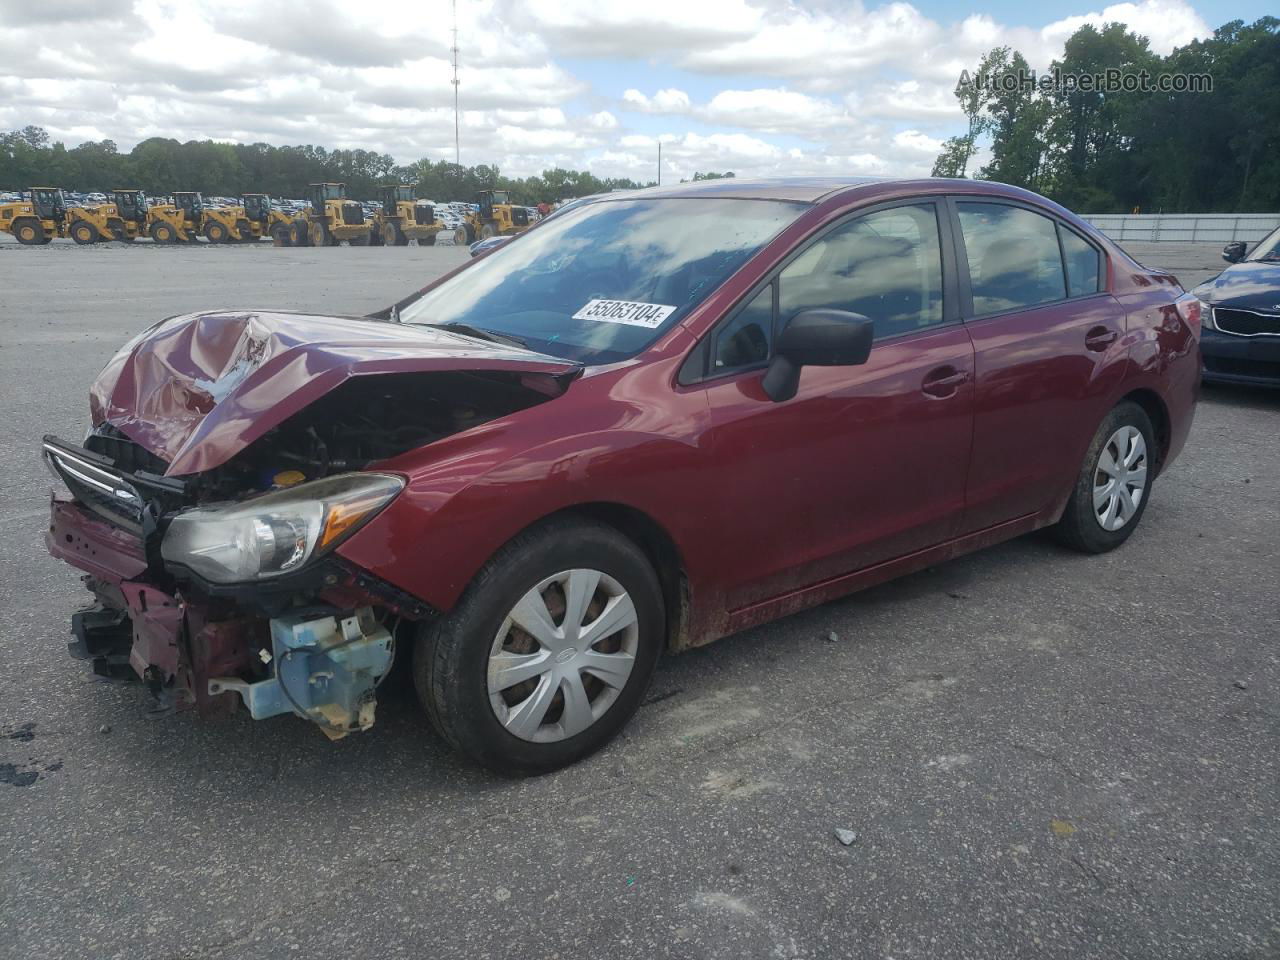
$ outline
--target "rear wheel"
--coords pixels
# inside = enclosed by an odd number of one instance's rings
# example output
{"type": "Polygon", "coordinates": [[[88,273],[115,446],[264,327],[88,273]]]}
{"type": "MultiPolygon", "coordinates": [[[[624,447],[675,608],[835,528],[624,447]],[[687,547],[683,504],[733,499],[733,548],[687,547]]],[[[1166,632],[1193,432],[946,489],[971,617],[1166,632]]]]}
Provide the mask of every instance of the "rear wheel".
{"type": "Polygon", "coordinates": [[[1062,518],[1054,531],[1060,541],[1082,552],[1101,553],[1115,548],[1127,540],[1140,521],[1149,500],[1154,471],[1155,435],[1149,416],[1138,404],[1128,401],[1118,404],[1104,419],[1093,438],[1062,518]]]}
{"type": "Polygon", "coordinates": [[[153,224],[149,232],[151,239],[158,244],[172,244],[177,242],[178,238],[177,233],[172,225],[164,222],[158,222],[153,224]]]}
{"type": "Polygon", "coordinates": [[[247,220],[243,219],[236,222],[236,232],[241,242],[255,242],[259,239],[254,233],[252,224],[247,220]]]}
{"type": "Polygon", "coordinates": [[[459,226],[454,233],[454,243],[458,246],[464,246],[469,244],[468,231],[465,226],[459,226]]]}
{"type": "Polygon", "coordinates": [[[230,238],[230,233],[226,226],[220,222],[216,221],[211,221],[205,226],[204,235],[210,244],[218,244],[227,242],[230,238]]]}
{"type": "Polygon", "coordinates": [[[13,232],[19,243],[25,245],[42,245],[46,236],[43,226],[38,221],[31,219],[22,219],[14,222],[13,232]]]}
{"type": "Polygon", "coordinates": [[[299,221],[293,225],[294,244],[298,246],[303,247],[310,245],[310,235],[309,224],[305,221],[299,221]]]}
{"type": "Polygon", "coordinates": [[[483,224],[480,235],[481,239],[489,239],[495,237],[497,234],[497,228],[492,224],[483,224]]]}
{"type": "Polygon", "coordinates": [[[69,233],[72,240],[78,245],[89,245],[97,242],[98,238],[98,231],[94,226],[86,221],[81,220],[72,224],[69,233]]]}
{"type": "Polygon", "coordinates": [[[610,527],[583,521],[549,521],[515,538],[482,569],[451,613],[425,627],[415,651],[414,668],[417,691],[434,725],[451,745],[479,764],[508,775],[538,774],[569,764],[599,748],[620,730],[641,703],[665,638],[663,601],[655,572],[641,550],[610,527]]]}
{"type": "Polygon", "coordinates": [[[271,228],[271,236],[273,241],[276,246],[289,247],[293,245],[294,241],[294,231],[290,225],[282,223],[278,223],[271,228]]]}

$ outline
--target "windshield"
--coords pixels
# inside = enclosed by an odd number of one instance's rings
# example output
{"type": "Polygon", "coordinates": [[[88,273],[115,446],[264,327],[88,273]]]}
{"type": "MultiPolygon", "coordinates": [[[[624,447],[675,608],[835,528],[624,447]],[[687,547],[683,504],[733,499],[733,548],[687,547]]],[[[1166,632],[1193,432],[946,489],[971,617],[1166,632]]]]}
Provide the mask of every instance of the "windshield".
{"type": "Polygon", "coordinates": [[[803,211],[806,205],[774,201],[670,198],[605,201],[588,204],[548,220],[518,240],[498,249],[404,308],[399,315],[403,323],[461,324],[518,338],[535,350],[588,363],[609,363],[636,354],[700,303],[752,255],[803,211]]]}
{"type": "Polygon", "coordinates": [[[1245,260],[1254,261],[1280,261],[1280,228],[1277,228],[1261,241],[1247,256],[1245,260]]]}

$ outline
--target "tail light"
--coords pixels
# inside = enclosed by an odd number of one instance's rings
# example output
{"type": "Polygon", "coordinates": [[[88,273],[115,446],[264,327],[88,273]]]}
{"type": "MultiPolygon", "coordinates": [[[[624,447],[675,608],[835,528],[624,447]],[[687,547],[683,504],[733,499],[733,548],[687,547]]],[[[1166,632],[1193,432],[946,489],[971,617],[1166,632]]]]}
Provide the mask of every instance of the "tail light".
{"type": "Polygon", "coordinates": [[[1178,299],[1175,303],[1176,308],[1181,319],[1197,336],[1201,330],[1203,316],[1208,308],[1196,297],[1188,294],[1178,299]]]}

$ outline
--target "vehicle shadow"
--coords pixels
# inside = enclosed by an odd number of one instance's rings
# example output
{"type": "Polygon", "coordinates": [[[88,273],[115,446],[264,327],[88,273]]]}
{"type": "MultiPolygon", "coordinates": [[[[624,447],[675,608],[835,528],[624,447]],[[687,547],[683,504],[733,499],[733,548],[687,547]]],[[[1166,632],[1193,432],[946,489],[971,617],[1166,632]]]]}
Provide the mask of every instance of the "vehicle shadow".
{"type": "MultiPolygon", "coordinates": [[[[895,656],[895,640],[884,637],[886,616],[922,619],[969,601],[981,602],[974,588],[1002,577],[1000,572],[1045,559],[1057,551],[1044,537],[1030,536],[964,557],[723,639],[709,646],[662,658],[640,713],[619,738],[595,755],[563,771],[524,780],[501,777],[465,763],[435,734],[418,704],[410,673],[403,661],[378,691],[377,723],[371,731],[332,742],[306,722],[289,716],[254,722],[242,711],[229,718],[209,720],[182,713],[162,718],[166,748],[147,755],[148,776],[160,782],[193,778],[235,785],[235,794],[277,802],[280,796],[303,797],[319,793],[338,810],[368,803],[373,788],[379,803],[449,803],[451,799],[520,796],[529,791],[572,789],[604,778],[626,784],[631,769],[647,768],[669,751],[686,746],[690,728],[705,729],[704,713],[718,711],[726,684],[803,681],[803,675],[817,666],[805,658],[830,655],[834,644],[843,667],[871,678],[891,676],[911,668],[895,656]]],[[[743,719],[735,734],[755,726],[755,720],[743,719]]],[[[718,738],[706,735],[705,741],[714,748],[718,738]]]]}

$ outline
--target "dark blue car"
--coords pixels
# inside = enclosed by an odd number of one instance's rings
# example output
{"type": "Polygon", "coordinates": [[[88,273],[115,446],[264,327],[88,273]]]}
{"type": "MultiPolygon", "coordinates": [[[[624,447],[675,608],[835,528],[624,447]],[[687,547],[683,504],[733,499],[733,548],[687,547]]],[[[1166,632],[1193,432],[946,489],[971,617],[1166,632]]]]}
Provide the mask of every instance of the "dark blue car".
{"type": "Polygon", "coordinates": [[[1203,376],[1206,381],[1261,386],[1280,387],[1280,227],[1247,252],[1245,243],[1235,241],[1224,248],[1222,257],[1232,265],[1215,278],[1200,285],[1193,292],[1211,308],[1204,316],[1201,344],[1203,359],[1203,376]]]}

